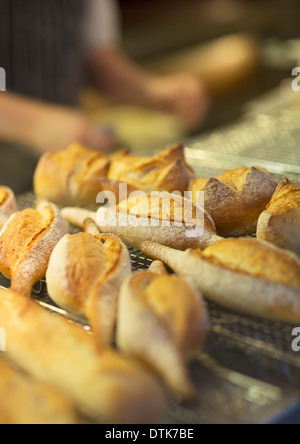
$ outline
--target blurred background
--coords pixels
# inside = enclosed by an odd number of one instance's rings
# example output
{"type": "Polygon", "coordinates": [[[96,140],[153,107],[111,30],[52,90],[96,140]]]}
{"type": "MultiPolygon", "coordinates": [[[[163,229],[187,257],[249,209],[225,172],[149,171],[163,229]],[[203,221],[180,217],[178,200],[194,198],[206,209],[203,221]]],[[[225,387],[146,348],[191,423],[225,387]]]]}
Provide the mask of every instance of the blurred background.
{"type": "MultiPolygon", "coordinates": [[[[135,152],[143,153],[161,149],[170,144],[204,134],[249,115],[254,115],[298,100],[298,96],[291,88],[291,70],[300,63],[300,4],[298,0],[198,0],[118,0],[121,20],[121,47],[130,58],[149,71],[158,74],[193,73],[205,86],[210,94],[211,107],[203,123],[192,131],[187,129],[174,117],[152,110],[121,104],[106,97],[90,87],[85,87],[80,94],[81,106],[98,128],[102,125],[114,128],[120,140],[135,152]]],[[[0,172],[1,182],[13,187],[16,193],[26,190],[32,186],[32,176],[37,160],[27,151],[17,146],[10,150],[6,143],[0,146],[0,172]]]]}
{"type": "MultiPolygon", "coordinates": [[[[185,71],[195,74],[203,81],[211,94],[212,102],[206,121],[192,133],[199,134],[233,121],[250,112],[271,108],[280,103],[296,100],[296,94],[291,91],[291,70],[300,62],[300,8],[297,0],[209,0],[119,0],[122,22],[122,45],[126,53],[140,64],[155,73],[168,74],[185,71]]],[[[121,137],[135,149],[158,147],[192,135],[172,118],[153,112],[113,104],[89,89],[83,93],[82,103],[96,121],[110,123],[115,125],[121,137]]]]}

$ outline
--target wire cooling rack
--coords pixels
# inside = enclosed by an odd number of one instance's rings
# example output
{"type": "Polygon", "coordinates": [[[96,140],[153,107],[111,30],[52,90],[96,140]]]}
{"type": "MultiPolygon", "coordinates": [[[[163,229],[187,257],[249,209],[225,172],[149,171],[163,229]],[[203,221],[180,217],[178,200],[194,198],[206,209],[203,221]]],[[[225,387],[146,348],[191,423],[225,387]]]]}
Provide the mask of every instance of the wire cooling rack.
{"type": "MultiPolygon", "coordinates": [[[[281,422],[284,414],[289,420],[291,411],[300,420],[300,353],[293,352],[291,344],[293,340],[292,331],[294,326],[243,315],[220,307],[215,304],[207,302],[210,318],[210,333],[205,349],[196,355],[190,365],[191,376],[197,387],[197,399],[193,405],[185,405],[171,401],[168,415],[162,422],[173,424],[233,424],[281,422]]],[[[187,159],[198,175],[207,177],[219,174],[225,170],[239,167],[256,165],[265,167],[279,179],[286,176],[294,182],[300,185],[300,152],[298,145],[300,138],[300,110],[295,106],[272,115],[262,115],[188,142],[186,150],[187,159]]],[[[66,316],[74,317],[55,305],[48,296],[46,283],[43,279],[34,287],[32,296],[41,304],[66,316]]],[[[139,251],[130,249],[130,253],[133,270],[145,270],[152,262],[139,251]]],[[[36,198],[32,192],[18,197],[19,209],[33,207],[36,198]]],[[[0,285],[8,287],[10,281],[0,278],[0,285]]],[[[85,323],[84,319],[76,318],[77,321],[85,323]]]]}

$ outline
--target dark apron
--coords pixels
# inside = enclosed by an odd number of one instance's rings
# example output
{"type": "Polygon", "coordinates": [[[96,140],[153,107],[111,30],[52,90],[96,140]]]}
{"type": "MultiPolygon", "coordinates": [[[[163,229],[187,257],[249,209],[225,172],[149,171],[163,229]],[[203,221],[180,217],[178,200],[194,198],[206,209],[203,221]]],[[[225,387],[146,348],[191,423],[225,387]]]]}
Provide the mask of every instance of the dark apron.
{"type": "Polygon", "coordinates": [[[75,106],[78,101],[78,95],[82,79],[82,60],[81,56],[82,26],[84,15],[84,4],[89,3],[85,0],[0,0],[0,66],[6,70],[6,86],[8,91],[17,93],[49,102],[71,106],[75,106]]]}
{"type": "MultiPolygon", "coordinates": [[[[0,66],[6,70],[6,85],[7,91],[20,94],[52,103],[70,106],[76,106],[78,102],[78,95],[82,81],[81,34],[84,15],[84,5],[88,3],[87,0],[0,0],[0,66]]],[[[29,149],[0,140],[0,183],[11,187],[16,194],[32,189],[32,178],[36,165],[37,159],[29,149]]]]}

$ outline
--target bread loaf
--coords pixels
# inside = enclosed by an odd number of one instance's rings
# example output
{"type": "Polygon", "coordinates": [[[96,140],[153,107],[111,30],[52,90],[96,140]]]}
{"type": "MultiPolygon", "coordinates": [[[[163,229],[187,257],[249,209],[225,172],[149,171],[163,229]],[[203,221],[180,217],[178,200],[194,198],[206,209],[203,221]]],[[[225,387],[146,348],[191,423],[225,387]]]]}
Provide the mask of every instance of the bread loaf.
{"type": "Polygon", "coordinates": [[[79,419],[73,405],[68,399],[55,389],[32,378],[27,375],[17,371],[9,366],[1,359],[0,362],[0,394],[1,398],[0,413],[0,424],[9,425],[74,425],[79,423],[79,419]]]}
{"type": "Polygon", "coordinates": [[[182,252],[149,242],[142,243],[141,249],[149,258],[161,260],[180,276],[191,279],[205,297],[220,305],[233,310],[260,317],[278,320],[289,323],[299,324],[300,320],[300,262],[297,256],[289,252],[277,248],[267,243],[255,239],[241,238],[224,240],[208,247],[205,251],[195,250],[189,250],[182,252]]]}
{"type": "Polygon", "coordinates": [[[265,211],[261,215],[258,222],[257,231],[257,236],[259,239],[267,241],[281,248],[289,250],[300,255],[300,187],[292,183],[286,178],[281,181],[265,211]]]}
{"type": "Polygon", "coordinates": [[[209,214],[189,200],[175,194],[163,193],[156,193],[146,194],[141,192],[121,202],[116,206],[104,206],[95,213],[77,208],[63,208],[62,214],[70,223],[83,228],[84,220],[88,217],[94,219],[101,233],[111,233],[120,237],[127,246],[137,248],[144,240],[150,240],[178,249],[184,250],[188,248],[204,248],[221,239],[217,234],[214,222],[209,214]]]}
{"type": "Polygon", "coordinates": [[[1,230],[9,218],[12,214],[18,211],[17,206],[17,204],[15,196],[12,190],[11,189],[6,187],[0,186],[0,230],[1,230]]]}
{"type": "Polygon", "coordinates": [[[195,394],[195,389],[188,374],[187,361],[191,354],[200,350],[204,343],[206,337],[208,321],[207,311],[200,294],[189,284],[184,280],[173,275],[162,275],[148,271],[134,274],[126,279],[121,289],[117,329],[117,344],[122,351],[146,363],[158,373],[172,392],[186,400],[191,400],[195,394]]]}
{"type": "Polygon", "coordinates": [[[94,420],[114,424],[133,424],[150,423],[158,421],[165,412],[165,395],[157,381],[149,374],[128,359],[124,359],[116,352],[107,348],[100,348],[94,337],[79,325],[71,322],[66,318],[45,309],[32,300],[9,290],[0,289],[0,325],[5,330],[7,339],[6,356],[30,375],[58,389],[73,402],[77,408],[94,420]]]}
{"type": "Polygon", "coordinates": [[[107,176],[110,163],[113,159],[125,154],[128,151],[121,151],[111,156],[108,156],[98,151],[94,151],[85,147],[78,143],[72,143],[67,149],[60,151],[45,153],[41,158],[37,166],[34,176],[34,190],[36,195],[41,198],[46,199],[58,205],[95,205],[97,196],[102,191],[100,179],[107,176]]]}
{"type": "Polygon", "coordinates": [[[147,193],[154,191],[163,191],[172,192],[177,191],[181,193],[187,192],[191,179],[195,177],[195,173],[185,160],[183,145],[178,144],[169,148],[155,156],[148,158],[127,155],[112,161],[110,165],[107,179],[105,181],[106,186],[105,190],[113,191],[117,197],[120,182],[128,184],[128,195],[133,191],[143,191],[147,193]]]}
{"type": "Polygon", "coordinates": [[[240,168],[235,170],[227,171],[218,176],[207,179],[199,178],[192,180],[190,184],[190,189],[192,196],[192,200],[197,204],[197,192],[204,191],[204,208],[212,217],[216,225],[217,230],[220,236],[225,237],[235,237],[251,235],[256,233],[257,222],[259,217],[271,199],[278,183],[265,169],[258,167],[240,168]]]}
{"type": "Polygon", "coordinates": [[[101,344],[106,346],[111,345],[114,337],[114,332],[120,288],[125,277],[131,273],[131,265],[129,253],[124,244],[115,236],[106,234],[102,235],[91,221],[86,221],[85,232],[66,236],[62,238],[56,246],[51,256],[46,276],[48,292],[53,301],[59,306],[70,312],[87,318],[91,325],[93,331],[101,344]]]}
{"type": "Polygon", "coordinates": [[[36,209],[29,208],[13,214],[7,222],[0,233],[0,271],[3,275],[11,280],[11,288],[16,291],[30,297],[32,286],[39,280],[44,277],[47,269],[50,256],[56,244],[68,231],[68,225],[59,212],[55,205],[40,200],[36,205],[36,209]]]}

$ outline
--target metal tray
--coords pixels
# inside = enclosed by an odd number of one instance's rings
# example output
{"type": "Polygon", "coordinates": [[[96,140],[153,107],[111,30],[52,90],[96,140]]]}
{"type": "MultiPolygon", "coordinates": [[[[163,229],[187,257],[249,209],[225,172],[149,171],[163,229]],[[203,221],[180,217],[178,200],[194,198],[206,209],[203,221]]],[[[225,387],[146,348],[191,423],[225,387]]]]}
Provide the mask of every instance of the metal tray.
{"type": "MultiPolygon", "coordinates": [[[[300,353],[295,353],[291,348],[293,326],[242,315],[222,308],[212,303],[208,303],[211,324],[209,337],[205,349],[196,355],[190,365],[190,371],[197,388],[197,401],[192,405],[184,405],[170,400],[170,408],[167,417],[162,419],[163,424],[227,424],[296,423],[300,422],[300,353]]],[[[279,178],[286,176],[300,185],[300,152],[297,145],[300,140],[300,130],[298,126],[300,111],[297,107],[283,110],[275,115],[262,115],[250,120],[240,122],[233,126],[219,130],[215,133],[188,141],[186,151],[187,159],[199,175],[207,177],[235,167],[258,165],[266,167],[279,178]]],[[[41,304],[64,315],[69,316],[69,314],[55,306],[48,296],[46,282],[41,280],[34,288],[32,296],[41,304]]],[[[130,249],[133,270],[147,269],[152,262],[139,251],[130,249]]],[[[20,209],[33,206],[35,199],[33,194],[29,193],[18,197],[20,209]]],[[[0,277],[0,285],[8,286],[10,282],[0,277]]]]}

